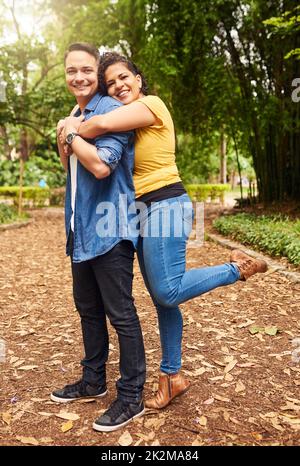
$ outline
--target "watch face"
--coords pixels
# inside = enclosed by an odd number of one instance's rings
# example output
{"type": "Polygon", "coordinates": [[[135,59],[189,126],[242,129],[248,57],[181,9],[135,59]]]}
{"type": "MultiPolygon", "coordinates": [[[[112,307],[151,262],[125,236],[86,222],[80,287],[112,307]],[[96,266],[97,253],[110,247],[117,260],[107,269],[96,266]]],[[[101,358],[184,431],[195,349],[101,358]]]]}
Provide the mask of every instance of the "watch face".
{"type": "Polygon", "coordinates": [[[71,144],[75,136],[75,133],[69,133],[66,138],[66,142],[69,144],[71,144]]]}

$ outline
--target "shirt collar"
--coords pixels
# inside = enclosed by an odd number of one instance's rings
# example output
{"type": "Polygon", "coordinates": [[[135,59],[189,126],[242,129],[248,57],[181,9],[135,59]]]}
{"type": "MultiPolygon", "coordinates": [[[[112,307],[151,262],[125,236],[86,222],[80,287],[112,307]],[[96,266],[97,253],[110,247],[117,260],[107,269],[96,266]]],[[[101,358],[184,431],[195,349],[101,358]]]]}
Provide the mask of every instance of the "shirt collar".
{"type": "MultiPolygon", "coordinates": [[[[99,102],[103,96],[101,94],[97,93],[91,98],[91,99],[86,106],[83,113],[86,114],[86,112],[94,111],[99,102]]],[[[80,116],[81,114],[80,108],[78,108],[74,115],[76,117],[80,116]]]]}
{"type": "Polygon", "coordinates": [[[102,95],[101,95],[97,92],[88,103],[85,108],[84,111],[84,112],[89,111],[94,111],[99,102],[102,97],[102,95]]]}

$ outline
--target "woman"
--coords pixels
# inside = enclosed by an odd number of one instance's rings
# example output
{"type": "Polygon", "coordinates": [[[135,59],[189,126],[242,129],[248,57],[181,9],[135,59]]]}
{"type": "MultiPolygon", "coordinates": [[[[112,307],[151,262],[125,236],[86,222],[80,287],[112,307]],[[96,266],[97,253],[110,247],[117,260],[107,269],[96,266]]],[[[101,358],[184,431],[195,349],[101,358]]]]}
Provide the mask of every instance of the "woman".
{"type": "Polygon", "coordinates": [[[141,215],[141,232],[138,245],[138,258],[143,278],[157,310],[162,350],[158,391],[153,399],[146,401],[146,406],[159,409],[168,405],[172,399],[186,391],[190,384],[179,371],[181,367],[182,316],[178,305],[217,287],[231,284],[240,279],[244,280],[255,273],[267,271],[267,267],[264,261],[255,260],[241,251],[233,251],[229,263],[216,266],[186,270],[186,243],[192,227],[192,205],[180,179],[175,161],[175,136],[173,122],[169,111],[159,97],[147,94],[147,85],[143,76],[134,63],[126,58],[115,53],[105,53],[101,60],[99,70],[99,82],[102,93],[107,94],[122,102],[124,106],[106,114],[93,117],[82,123],[80,117],[76,122],[79,134],[86,139],[110,132],[126,131],[136,129],[134,181],[137,201],[146,202],[147,208],[141,215]],[[172,210],[174,218],[167,235],[163,234],[165,218],[169,219],[172,210]],[[179,236],[175,231],[178,225],[182,227],[179,236]]]}

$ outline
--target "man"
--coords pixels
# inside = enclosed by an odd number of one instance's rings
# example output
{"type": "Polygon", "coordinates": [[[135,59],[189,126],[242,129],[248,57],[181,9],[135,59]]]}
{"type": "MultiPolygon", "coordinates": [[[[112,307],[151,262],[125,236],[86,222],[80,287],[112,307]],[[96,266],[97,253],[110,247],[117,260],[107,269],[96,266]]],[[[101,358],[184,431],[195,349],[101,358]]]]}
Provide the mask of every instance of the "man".
{"type": "MultiPolygon", "coordinates": [[[[66,118],[63,125],[60,121],[58,128],[58,133],[63,130],[72,155],[65,154],[63,143],[58,139],[58,147],[61,161],[68,174],[67,180],[65,214],[67,241],[67,254],[71,256],[74,300],[80,315],[85,355],[81,363],[83,367],[82,380],[51,393],[51,400],[58,402],[65,402],[88,397],[103,397],[107,392],[105,367],[108,356],[108,334],[106,320],[106,315],[118,334],[120,350],[120,379],[116,382],[117,398],[106,412],[94,422],[93,429],[106,432],[113,431],[125,425],[132,419],[144,413],[142,394],[145,377],[145,358],[142,334],[132,295],[133,264],[134,248],[137,238],[130,235],[124,226],[123,209],[119,207],[119,197],[127,199],[128,206],[135,201],[132,181],[133,159],[133,133],[108,134],[91,141],[86,141],[77,134],[72,125],[72,118],[66,118]],[[111,204],[116,218],[109,218],[108,233],[103,227],[100,217],[111,204]]],[[[120,105],[116,100],[99,94],[97,73],[99,61],[99,51],[92,46],[84,43],[75,43],[70,46],[65,55],[65,70],[67,87],[75,97],[79,108],[75,115],[87,119],[94,115],[109,112],[120,105]]]]}

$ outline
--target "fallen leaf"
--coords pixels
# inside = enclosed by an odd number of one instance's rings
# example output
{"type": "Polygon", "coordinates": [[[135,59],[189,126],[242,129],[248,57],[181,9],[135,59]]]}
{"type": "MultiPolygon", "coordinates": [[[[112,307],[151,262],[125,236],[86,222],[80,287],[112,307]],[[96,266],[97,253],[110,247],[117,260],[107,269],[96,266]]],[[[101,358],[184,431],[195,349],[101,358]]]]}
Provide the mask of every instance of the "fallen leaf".
{"type": "Polygon", "coordinates": [[[204,427],[206,427],[207,423],[207,418],[204,416],[199,416],[201,417],[197,419],[198,422],[197,423],[204,427]]]}
{"type": "Polygon", "coordinates": [[[284,397],[289,401],[291,401],[291,402],[296,404],[300,404],[300,400],[287,396],[284,397]]]}
{"type": "Polygon", "coordinates": [[[209,398],[203,402],[203,404],[208,405],[215,403],[214,402],[214,398],[212,397],[210,398],[209,398]]]}
{"type": "Polygon", "coordinates": [[[151,444],[151,446],[160,446],[160,443],[158,439],[154,440],[151,444]]]}
{"type": "Polygon", "coordinates": [[[149,441],[154,440],[155,436],[155,431],[150,432],[148,435],[147,435],[139,433],[135,434],[139,437],[146,442],[149,441]]]}
{"type": "Polygon", "coordinates": [[[2,414],[2,418],[4,422],[8,425],[10,425],[12,417],[10,412],[3,412],[2,414]]]}
{"type": "Polygon", "coordinates": [[[163,425],[165,424],[165,419],[163,418],[151,418],[153,419],[148,419],[144,421],[144,426],[149,429],[154,428],[154,429],[158,429],[163,425]]]}
{"type": "Polygon", "coordinates": [[[224,377],[224,380],[227,382],[231,382],[235,379],[234,378],[232,375],[233,374],[227,373],[226,373],[224,377]]]}
{"type": "Polygon", "coordinates": [[[16,436],[16,439],[20,441],[20,442],[24,444],[35,445],[35,446],[39,445],[39,442],[33,437],[16,436]]]}
{"type": "Polygon", "coordinates": [[[141,438],[132,446],[139,446],[143,441],[143,439],[141,438]]]}
{"type": "Polygon", "coordinates": [[[278,331],[277,327],[273,326],[274,327],[265,327],[265,329],[264,330],[267,335],[274,336],[276,335],[278,331]]]}
{"type": "Polygon", "coordinates": [[[199,351],[199,348],[197,346],[191,345],[187,343],[185,346],[187,347],[185,348],[192,349],[199,351]]]}
{"type": "Polygon", "coordinates": [[[245,391],[246,388],[242,381],[239,380],[236,385],[235,390],[236,394],[237,393],[245,391]]]}
{"type": "Polygon", "coordinates": [[[18,357],[14,356],[13,355],[10,359],[10,364],[12,364],[18,361],[20,359],[18,357]]]}
{"type": "Polygon", "coordinates": [[[300,418],[290,417],[286,415],[282,416],[281,415],[281,419],[286,422],[292,425],[300,425],[300,418]]]}
{"type": "Polygon", "coordinates": [[[55,416],[60,418],[63,419],[73,421],[77,420],[81,417],[80,416],[74,413],[72,413],[64,411],[60,411],[57,415],[56,413],[55,416]]]}
{"type": "Polygon", "coordinates": [[[203,441],[199,440],[201,439],[196,438],[192,443],[192,446],[201,446],[203,445],[203,441]]]}
{"type": "Polygon", "coordinates": [[[228,398],[217,395],[214,395],[214,398],[219,401],[229,402],[232,401],[228,398]]]}
{"type": "Polygon", "coordinates": [[[244,368],[256,366],[256,364],[251,362],[247,362],[249,363],[242,363],[237,365],[237,367],[241,367],[244,368]]]}
{"type": "Polygon", "coordinates": [[[223,417],[226,422],[228,422],[230,419],[230,415],[228,411],[227,410],[223,410],[223,417]]]}
{"type": "Polygon", "coordinates": [[[118,442],[118,444],[121,446],[128,446],[132,444],[133,440],[130,433],[127,431],[126,431],[119,437],[118,442]]]}
{"type": "Polygon", "coordinates": [[[264,331],[264,328],[263,327],[253,326],[249,328],[249,332],[253,335],[264,331]]]}
{"type": "Polygon", "coordinates": [[[61,429],[62,432],[64,433],[68,431],[73,428],[73,423],[70,419],[68,422],[62,424],[61,429]]]}
{"type": "Polygon", "coordinates": [[[261,434],[257,432],[251,432],[251,436],[256,440],[259,441],[263,439],[263,438],[261,434]]]}
{"type": "Polygon", "coordinates": [[[52,438],[48,437],[42,437],[44,438],[40,438],[40,442],[45,444],[54,443],[54,440],[52,438]]]}
{"type": "Polygon", "coordinates": [[[38,412],[39,415],[47,417],[50,417],[54,415],[54,413],[46,412],[38,412]]]}
{"type": "Polygon", "coordinates": [[[31,398],[30,400],[34,402],[42,402],[47,401],[50,399],[48,398],[31,398]]]}
{"type": "Polygon", "coordinates": [[[22,366],[17,369],[26,371],[31,370],[39,367],[36,365],[25,365],[27,366],[22,366]]]}
{"type": "Polygon", "coordinates": [[[197,369],[193,372],[193,376],[196,376],[197,377],[201,375],[206,372],[206,369],[203,367],[197,369]]]}
{"type": "Polygon", "coordinates": [[[226,367],[224,368],[224,372],[225,374],[229,372],[234,368],[238,361],[236,360],[232,360],[232,361],[228,363],[226,367]]]}
{"type": "Polygon", "coordinates": [[[270,418],[270,421],[272,425],[275,429],[281,431],[279,432],[284,432],[284,428],[280,425],[278,419],[276,419],[272,418],[271,420],[270,418]]]}
{"type": "Polygon", "coordinates": [[[247,321],[242,323],[238,325],[237,324],[237,328],[244,328],[254,323],[256,321],[248,319],[247,321]]]}

